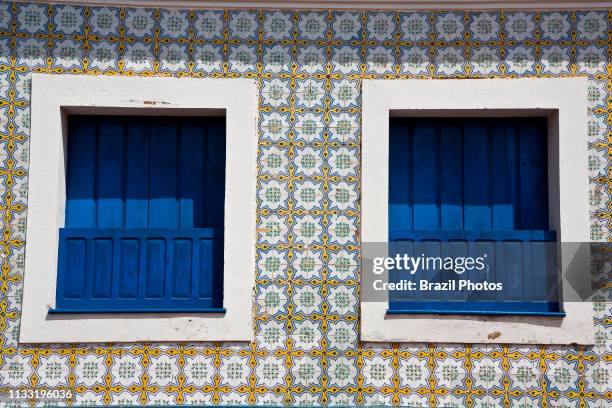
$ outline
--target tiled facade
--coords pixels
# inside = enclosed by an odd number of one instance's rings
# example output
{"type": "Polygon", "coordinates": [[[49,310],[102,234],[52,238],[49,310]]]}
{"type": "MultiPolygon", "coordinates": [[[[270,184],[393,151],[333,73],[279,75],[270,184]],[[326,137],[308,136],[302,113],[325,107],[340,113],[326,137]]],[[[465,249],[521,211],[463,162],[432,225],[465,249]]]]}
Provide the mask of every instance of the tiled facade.
{"type": "MultiPolygon", "coordinates": [[[[596,302],[596,345],[592,347],[494,346],[455,344],[365,344],[358,341],[360,145],[360,81],[365,78],[447,78],[589,76],[590,122],[582,138],[588,138],[593,241],[609,241],[612,237],[612,184],[609,161],[612,156],[612,11],[509,12],[381,12],[238,10],[201,11],[61,6],[5,2],[0,4],[0,201],[2,242],[0,281],[0,389],[24,385],[73,388],[77,394],[74,404],[367,405],[505,407],[609,407],[612,396],[612,302],[596,302]],[[257,244],[257,280],[253,312],[257,335],[254,343],[96,344],[28,346],[17,344],[22,291],[27,194],[29,120],[29,77],[31,72],[98,75],[156,75],[186,77],[256,77],[260,88],[259,113],[257,244]]],[[[598,264],[595,271],[605,280],[611,264],[598,264]]]]}

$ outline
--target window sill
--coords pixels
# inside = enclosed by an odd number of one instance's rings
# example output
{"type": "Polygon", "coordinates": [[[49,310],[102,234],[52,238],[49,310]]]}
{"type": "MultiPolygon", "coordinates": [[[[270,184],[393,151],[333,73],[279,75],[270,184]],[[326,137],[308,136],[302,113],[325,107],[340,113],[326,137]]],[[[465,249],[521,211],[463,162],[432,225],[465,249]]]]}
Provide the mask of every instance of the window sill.
{"type": "Polygon", "coordinates": [[[408,309],[406,310],[387,310],[386,315],[424,315],[428,314],[439,315],[448,315],[481,316],[533,316],[554,317],[558,317],[562,318],[566,316],[566,312],[540,312],[518,311],[514,312],[496,311],[481,311],[459,310],[450,311],[446,310],[412,310],[408,309]]]}
{"type": "Polygon", "coordinates": [[[90,314],[94,315],[102,313],[119,313],[123,314],[130,313],[144,313],[185,314],[193,313],[194,314],[226,314],[226,308],[194,309],[121,309],[101,309],[97,310],[83,309],[70,309],[54,308],[48,310],[48,314],[90,314]]]}

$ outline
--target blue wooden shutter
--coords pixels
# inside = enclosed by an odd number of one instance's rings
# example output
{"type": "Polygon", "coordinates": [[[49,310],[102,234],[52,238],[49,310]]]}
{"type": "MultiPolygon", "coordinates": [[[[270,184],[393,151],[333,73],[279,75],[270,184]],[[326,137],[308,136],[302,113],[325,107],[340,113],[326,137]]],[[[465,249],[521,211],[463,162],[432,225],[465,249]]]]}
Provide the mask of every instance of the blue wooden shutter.
{"type": "MultiPolygon", "coordinates": [[[[542,251],[548,251],[550,246],[537,246],[533,242],[555,242],[555,232],[549,230],[548,215],[547,131],[545,118],[391,118],[390,123],[389,204],[389,242],[404,243],[403,248],[413,248],[414,254],[425,252],[431,256],[440,256],[454,248],[464,256],[476,247],[487,248],[496,258],[485,280],[504,282],[504,301],[496,301],[494,296],[486,302],[470,302],[459,296],[454,303],[452,293],[392,294],[388,311],[422,313],[551,314],[560,313],[555,291],[557,283],[550,265],[542,264],[548,259],[542,251]],[[512,256],[501,252],[517,250],[512,256]]],[[[483,276],[475,274],[466,274],[465,279],[483,280],[483,276]]],[[[441,282],[451,278],[446,271],[436,276],[441,282]]],[[[395,271],[390,279],[400,279],[395,271]]]]}
{"type": "Polygon", "coordinates": [[[147,312],[222,311],[222,303],[224,195],[225,177],[225,118],[186,118],[87,116],[70,116],[68,123],[67,170],[67,192],[65,226],[59,233],[59,257],[56,306],[55,312],[147,312]]]}

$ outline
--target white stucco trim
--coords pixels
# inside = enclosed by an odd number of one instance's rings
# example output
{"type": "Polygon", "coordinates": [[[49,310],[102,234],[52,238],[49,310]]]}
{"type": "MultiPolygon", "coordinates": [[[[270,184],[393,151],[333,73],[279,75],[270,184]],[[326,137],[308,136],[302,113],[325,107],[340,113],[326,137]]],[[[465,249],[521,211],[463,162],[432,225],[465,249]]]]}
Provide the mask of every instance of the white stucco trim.
{"type": "MultiPolygon", "coordinates": [[[[388,234],[388,178],[389,120],[390,114],[405,116],[437,115],[441,116],[536,114],[549,116],[549,192],[551,229],[555,229],[561,242],[589,242],[589,219],[587,157],[587,78],[534,79],[406,80],[363,80],[362,152],[362,242],[386,242],[388,234]]],[[[566,318],[542,317],[502,317],[415,315],[386,316],[387,304],[361,301],[361,340],[366,341],[499,343],[534,344],[592,344],[594,340],[593,309],[590,302],[564,302],[566,318]]],[[[580,257],[580,264],[588,265],[588,254],[579,251],[575,253],[564,247],[561,264],[562,272],[566,271],[572,258],[580,257]]],[[[562,286],[566,300],[570,298],[571,284],[562,286]]]]}
{"type": "MultiPolygon", "coordinates": [[[[601,0],[580,1],[576,0],[427,0],[297,0],[292,1],[280,0],[175,0],[51,0],[44,3],[56,3],[103,6],[134,7],[148,7],[198,9],[247,8],[278,9],[329,9],[394,10],[470,10],[503,9],[507,10],[522,9],[543,10],[576,9],[604,9],[612,6],[611,1],[601,0]]],[[[32,1],[30,0],[17,0],[21,1],[32,1]]]]}
{"type": "Polygon", "coordinates": [[[32,87],[29,184],[24,287],[20,334],[20,343],[179,341],[251,341],[254,337],[252,319],[255,261],[255,248],[257,117],[257,85],[253,79],[188,79],[153,77],[118,77],[32,74],[32,87]],[[226,110],[226,164],[224,270],[224,306],[227,313],[218,315],[196,314],[87,314],[50,315],[47,310],[55,306],[58,241],[58,231],[64,224],[65,198],[65,151],[64,118],[67,111],[100,112],[124,112],[126,108],[136,114],[198,114],[207,109],[214,113],[226,110]]]}

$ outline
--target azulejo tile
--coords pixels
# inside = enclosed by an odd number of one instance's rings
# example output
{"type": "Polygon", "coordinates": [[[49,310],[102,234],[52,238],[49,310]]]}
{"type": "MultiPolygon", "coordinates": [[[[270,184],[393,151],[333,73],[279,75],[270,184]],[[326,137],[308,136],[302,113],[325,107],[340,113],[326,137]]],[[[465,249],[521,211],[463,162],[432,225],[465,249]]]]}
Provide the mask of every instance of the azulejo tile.
{"type": "Polygon", "coordinates": [[[104,37],[113,34],[115,34],[119,25],[119,9],[112,7],[94,7],[89,10],[91,12],[88,23],[93,33],[104,37]]]}
{"type": "Polygon", "coordinates": [[[263,48],[262,59],[263,71],[276,74],[281,73],[286,73],[290,72],[292,59],[291,56],[291,45],[274,44],[276,45],[264,46],[263,48]]]}
{"type": "Polygon", "coordinates": [[[195,21],[194,26],[196,38],[200,38],[205,40],[222,39],[223,35],[224,22],[223,11],[219,10],[197,10],[195,13],[195,21]]]}
{"type": "Polygon", "coordinates": [[[297,66],[297,72],[308,74],[320,74],[325,72],[325,66],[327,62],[325,51],[325,47],[313,44],[303,47],[299,47],[296,60],[297,66]]]}
{"type": "MultiPolygon", "coordinates": [[[[117,44],[106,41],[100,41],[91,44],[91,47],[87,54],[90,69],[96,69],[101,71],[112,70],[118,70],[119,53],[117,44]]],[[[131,56],[135,58],[135,55],[131,56]]]]}
{"type": "MultiPolygon", "coordinates": [[[[41,39],[33,38],[22,38],[16,40],[17,46],[16,44],[15,52],[17,59],[17,65],[26,68],[40,68],[46,66],[46,60],[49,53],[46,41],[41,39]]],[[[1,46],[0,52],[4,55],[8,55],[8,50],[5,51],[3,46],[1,46]]]]}
{"type": "MultiPolygon", "coordinates": [[[[415,356],[411,356],[406,358],[400,357],[398,360],[399,366],[397,370],[401,386],[411,389],[417,389],[421,387],[427,387],[430,374],[430,369],[428,366],[427,358],[422,358],[415,356]]],[[[451,369],[441,369],[449,373],[450,373],[451,369]]],[[[439,386],[444,386],[438,378],[439,386]]]]}
{"type": "Polygon", "coordinates": [[[509,74],[519,75],[535,74],[536,63],[537,61],[535,57],[535,47],[529,46],[517,45],[506,50],[507,54],[505,59],[506,71],[509,74]]]}
{"type": "Polygon", "coordinates": [[[452,41],[462,40],[466,29],[462,14],[455,12],[448,12],[444,13],[436,13],[436,19],[435,26],[437,37],[440,40],[449,42],[452,41]]]}
{"type": "Polygon", "coordinates": [[[356,358],[341,357],[331,358],[328,361],[327,373],[330,380],[330,385],[335,385],[342,388],[355,384],[358,373],[356,358]]]}
{"type": "Polygon", "coordinates": [[[307,355],[303,355],[301,356],[295,356],[292,360],[292,366],[290,371],[293,384],[304,387],[311,387],[320,383],[321,377],[323,373],[321,358],[307,355]]]}
{"type": "Polygon", "coordinates": [[[292,13],[283,11],[273,11],[269,12],[265,12],[263,28],[264,28],[264,38],[269,38],[275,40],[286,40],[291,38],[294,25],[292,13]]]}
{"type": "Polygon", "coordinates": [[[295,207],[310,211],[313,210],[322,210],[325,196],[322,183],[309,180],[302,181],[296,181],[293,188],[292,196],[295,203],[295,207]]]}
{"type": "Polygon", "coordinates": [[[382,42],[387,41],[392,41],[397,28],[394,13],[389,13],[375,12],[373,13],[368,13],[366,25],[366,35],[368,39],[382,42]]]}
{"type": "Polygon", "coordinates": [[[571,58],[570,53],[571,52],[570,47],[561,45],[554,45],[550,46],[542,47],[540,64],[541,62],[542,72],[548,74],[553,75],[566,74],[570,73],[571,58]]]}
{"type": "Polygon", "coordinates": [[[401,67],[401,73],[405,75],[424,75],[429,72],[429,68],[432,64],[427,47],[423,47],[414,46],[401,49],[400,65],[401,67]]]}
{"type": "Polygon", "coordinates": [[[332,30],[334,39],[344,40],[345,41],[356,40],[360,38],[360,34],[362,27],[361,17],[360,13],[347,11],[333,11],[333,17],[332,30]]]}
{"type": "Polygon", "coordinates": [[[193,54],[194,72],[200,72],[207,74],[220,73],[223,69],[223,47],[210,44],[195,44],[193,54]]]}
{"type": "Polygon", "coordinates": [[[11,31],[11,22],[13,19],[13,14],[11,9],[12,3],[8,2],[0,3],[0,31],[11,31]]]}
{"type": "Polygon", "coordinates": [[[255,322],[256,328],[255,336],[257,340],[258,349],[266,350],[270,352],[273,352],[277,350],[282,350],[285,346],[285,341],[289,338],[287,325],[284,321],[270,320],[259,320],[255,322]]]}
{"type": "Polygon", "coordinates": [[[299,33],[305,38],[312,41],[324,39],[328,28],[328,23],[326,17],[326,13],[320,12],[302,12],[299,16],[298,29],[299,33]]]}
{"type": "Polygon", "coordinates": [[[322,258],[322,251],[318,250],[306,249],[302,251],[297,250],[293,252],[292,268],[294,273],[294,277],[307,280],[320,278],[322,269],[324,265],[322,258]]]}
{"type": "Polygon", "coordinates": [[[36,34],[47,30],[48,17],[47,12],[47,5],[41,4],[25,3],[23,4],[19,4],[17,8],[17,21],[18,31],[20,31],[31,34],[36,34]]]}
{"type": "Polygon", "coordinates": [[[500,28],[499,19],[501,14],[494,12],[483,12],[479,13],[470,13],[470,17],[469,30],[471,39],[483,42],[494,40],[499,38],[500,28]]]}
{"type": "Polygon", "coordinates": [[[18,354],[11,355],[5,354],[2,359],[3,368],[0,372],[0,378],[2,386],[10,386],[15,387],[27,385],[29,384],[30,378],[34,372],[32,365],[32,356],[22,356],[18,354]]]}
{"type": "Polygon", "coordinates": [[[299,115],[293,127],[295,138],[295,140],[302,141],[307,143],[320,142],[324,140],[324,132],[326,128],[324,121],[324,116],[322,113],[312,112],[306,112],[306,113],[299,115]]]}
{"type": "Polygon", "coordinates": [[[243,40],[254,38],[257,36],[258,24],[258,19],[257,12],[253,11],[244,10],[242,11],[229,11],[229,29],[228,31],[230,38],[235,38],[243,40]]]}
{"type": "Polygon", "coordinates": [[[285,207],[289,194],[287,183],[276,180],[268,180],[261,183],[258,189],[258,195],[260,207],[265,209],[274,210],[285,207]]]}
{"type": "Polygon", "coordinates": [[[367,47],[366,52],[366,57],[365,61],[368,74],[375,74],[379,75],[392,74],[394,73],[394,68],[397,64],[397,61],[395,53],[395,48],[381,45],[376,45],[378,46],[367,47]]]}
{"type": "Polygon", "coordinates": [[[68,35],[73,35],[81,33],[83,29],[84,19],[83,8],[66,5],[60,5],[54,8],[53,20],[54,28],[56,32],[68,35]]]}
{"type": "Polygon", "coordinates": [[[325,81],[312,78],[305,79],[307,80],[296,79],[296,107],[302,107],[306,109],[312,109],[323,108],[324,104],[324,98],[328,95],[325,86],[325,81]]]}
{"type": "Polygon", "coordinates": [[[313,285],[305,284],[307,285],[293,286],[293,290],[292,303],[294,307],[294,313],[296,314],[309,315],[322,313],[323,300],[319,289],[313,285]]]}
{"type": "Polygon", "coordinates": [[[546,12],[541,14],[540,25],[540,29],[543,37],[541,38],[554,41],[565,40],[569,40],[570,38],[571,25],[569,15],[566,13],[561,13],[556,11],[554,12],[546,12]]]}
{"type": "Polygon", "coordinates": [[[104,384],[104,377],[108,371],[104,361],[106,357],[93,354],[89,354],[85,356],[76,356],[77,362],[74,370],[76,378],[75,384],[84,386],[88,388],[91,388],[96,385],[104,384]]]}
{"type": "Polygon", "coordinates": [[[605,10],[595,10],[593,11],[582,11],[577,13],[577,22],[576,26],[577,30],[577,39],[594,40],[604,39],[606,36],[606,30],[609,29],[609,25],[607,21],[607,14],[605,10]]]}
{"type": "Polygon", "coordinates": [[[485,76],[500,75],[501,71],[500,70],[502,63],[498,47],[482,46],[472,48],[471,52],[470,63],[473,73],[480,76],[485,76]]]}
{"type": "Polygon", "coordinates": [[[337,73],[346,74],[356,74],[360,72],[360,66],[362,62],[362,58],[360,50],[360,47],[351,45],[341,45],[343,46],[333,48],[331,60],[332,70],[337,73]]]}
{"type": "Polygon", "coordinates": [[[423,12],[414,12],[406,13],[402,12],[400,15],[400,38],[404,41],[416,42],[428,40],[432,29],[429,19],[429,13],[423,12]]]}
{"type": "Polygon", "coordinates": [[[188,20],[186,11],[174,10],[161,10],[160,31],[160,37],[179,38],[185,38],[188,34],[189,20],[188,20]]]}
{"type": "Polygon", "coordinates": [[[322,345],[321,342],[323,338],[323,334],[320,321],[303,319],[303,320],[291,322],[293,327],[290,336],[293,343],[293,348],[307,352],[321,349],[322,345]]]}
{"type": "Polygon", "coordinates": [[[287,368],[282,359],[275,356],[268,356],[258,360],[255,370],[258,385],[260,385],[269,388],[273,388],[282,384],[285,383],[285,377],[288,371],[287,368]]]}
{"type": "Polygon", "coordinates": [[[535,33],[536,25],[534,12],[520,11],[516,11],[514,12],[506,12],[505,17],[504,28],[508,39],[515,41],[535,40],[535,33]]]}
{"type": "Polygon", "coordinates": [[[452,76],[465,75],[466,64],[465,51],[464,47],[455,47],[451,46],[437,49],[435,58],[436,74],[446,76],[452,76]]]}
{"type": "Polygon", "coordinates": [[[257,278],[275,280],[287,278],[289,262],[287,252],[288,251],[272,248],[267,250],[258,251],[258,259],[257,263],[258,271],[257,278]]]}
{"type": "Polygon", "coordinates": [[[55,41],[51,54],[54,67],[59,67],[64,69],[83,68],[83,52],[80,45],[74,41],[69,39],[55,41]]]}
{"type": "Polygon", "coordinates": [[[222,356],[221,359],[221,365],[219,368],[219,374],[221,378],[220,384],[229,386],[235,388],[248,383],[248,378],[251,372],[251,368],[248,363],[249,358],[234,354],[228,357],[222,356]]]}
{"type": "Polygon", "coordinates": [[[154,14],[154,9],[139,8],[137,9],[127,9],[125,13],[126,16],[123,21],[126,29],[126,34],[131,37],[139,38],[143,38],[152,33],[155,25],[154,14]]]}

